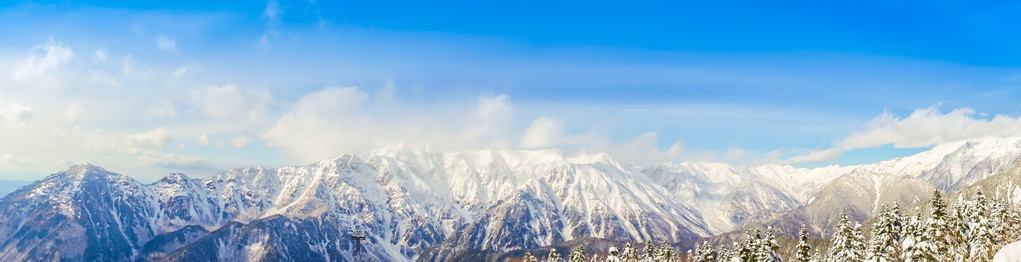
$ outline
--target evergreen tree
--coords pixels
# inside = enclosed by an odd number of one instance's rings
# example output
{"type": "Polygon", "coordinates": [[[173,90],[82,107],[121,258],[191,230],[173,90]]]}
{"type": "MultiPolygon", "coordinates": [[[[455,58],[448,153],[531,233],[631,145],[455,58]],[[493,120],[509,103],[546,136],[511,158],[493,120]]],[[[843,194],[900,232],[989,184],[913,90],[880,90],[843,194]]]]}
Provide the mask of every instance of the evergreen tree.
{"type": "Polygon", "coordinates": [[[578,245],[573,249],[569,255],[569,262],[585,262],[589,259],[584,249],[583,245],[578,245]]]}
{"type": "Polygon", "coordinates": [[[1021,214],[1007,203],[1003,197],[997,197],[991,202],[990,213],[990,217],[993,235],[994,250],[998,250],[1002,246],[1019,240],[1019,234],[1021,223],[1021,214]]]}
{"type": "Polygon", "coordinates": [[[644,252],[642,259],[644,261],[650,261],[655,259],[656,252],[654,243],[653,243],[651,239],[647,239],[645,243],[644,252]]]}
{"type": "Polygon", "coordinates": [[[811,254],[812,249],[810,245],[808,244],[809,238],[806,226],[803,223],[799,232],[799,238],[797,246],[795,248],[795,252],[793,261],[798,262],[807,262],[812,260],[812,252],[811,254]]]}
{"type": "MultiPolygon", "coordinates": [[[[717,248],[716,247],[718,256],[718,261],[722,261],[729,262],[735,257],[735,253],[733,248],[728,248],[725,246],[721,246],[717,248]]],[[[734,245],[738,245],[735,242],[734,245]]]]}
{"type": "Polygon", "coordinates": [[[948,215],[946,212],[946,204],[943,200],[939,190],[935,190],[931,202],[931,213],[924,225],[923,233],[920,238],[918,244],[918,253],[915,258],[921,261],[945,261],[950,259],[950,236],[950,222],[948,222],[948,215]]]}
{"type": "Polygon", "coordinates": [[[974,201],[966,201],[963,194],[959,194],[957,202],[953,206],[952,214],[948,216],[947,222],[948,233],[947,237],[949,253],[944,256],[955,261],[968,261],[970,252],[970,244],[969,240],[974,232],[969,214],[975,207],[974,201]]]}
{"type": "Polygon", "coordinates": [[[1007,211],[1004,204],[997,199],[993,201],[990,206],[991,222],[992,226],[992,232],[994,236],[994,242],[998,248],[1009,241],[1008,234],[1009,227],[1006,215],[1007,211]]]}
{"type": "Polygon", "coordinates": [[[527,250],[523,258],[522,259],[523,262],[538,262],[538,259],[531,254],[527,250]]]}
{"type": "Polygon", "coordinates": [[[629,241],[628,241],[625,246],[620,256],[622,262],[637,262],[641,259],[635,247],[634,246],[633,242],[629,241]]]}
{"type": "Polygon", "coordinates": [[[764,234],[759,237],[756,252],[756,261],[767,262],[773,262],[782,261],[782,257],[780,255],[780,249],[778,243],[776,242],[772,227],[768,227],[764,234]]]}
{"type": "Polygon", "coordinates": [[[697,245],[693,256],[692,257],[694,261],[699,262],[715,262],[719,257],[717,252],[708,242],[704,241],[699,245],[697,245]]]}
{"type": "Polygon", "coordinates": [[[901,257],[906,261],[918,261],[922,255],[921,254],[918,245],[922,235],[923,231],[921,224],[921,220],[918,209],[916,206],[915,213],[906,221],[902,235],[901,251],[901,257]]]}
{"type": "Polygon", "coordinates": [[[875,262],[883,262],[894,261],[897,256],[894,251],[895,246],[897,246],[894,236],[896,233],[893,222],[893,212],[883,205],[876,221],[873,225],[872,234],[869,244],[869,248],[866,261],[875,262]]]}
{"type": "Polygon", "coordinates": [[[608,251],[606,262],[621,262],[619,250],[615,246],[611,246],[608,251]]]}
{"type": "Polygon", "coordinates": [[[856,222],[856,223],[853,229],[853,238],[852,240],[853,252],[856,256],[854,261],[862,261],[866,258],[865,255],[867,248],[864,235],[863,229],[861,224],[856,222]]]}
{"type": "Polygon", "coordinates": [[[968,252],[968,258],[972,261],[981,262],[990,261],[994,252],[994,246],[992,232],[992,227],[989,216],[989,204],[980,187],[972,199],[967,218],[969,232],[967,240],[968,252]]]}
{"type": "Polygon", "coordinates": [[[758,229],[754,229],[747,232],[744,240],[739,245],[735,247],[737,253],[735,256],[738,261],[749,262],[756,261],[759,241],[758,240],[760,236],[758,229]]]}
{"type": "Polygon", "coordinates": [[[862,261],[864,258],[863,250],[864,245],[859,237],[860,226],[851,226],[846,211],[841,214],[841,218],[837,226],[826,261],[862,261]]]}
{"type": "Polygon", "coordinates": [[[672,260],[674,255],[673,248],[669,243],[665,242],[662,244],[656,249],[657,253],[656,257],[656,261],[670,261],[672,260]]]}
{"type": "Polygon", "coordinates": [[[563,262],[563,260],[559,253],[555,250],[557,249],[551,249],[549,253],[545,262],[563,262]]]}
{"type": "Polygon", "coordinates": [[[900,257],[902,250],[900,244],[904,237],[905,220],[902,214],[901,214],[898,202],[895,201],[887,214],[890,225],[891,231],[891,236],[893,243],[893,245],[890,252],[892,257],[896,258],[900,257]]]}

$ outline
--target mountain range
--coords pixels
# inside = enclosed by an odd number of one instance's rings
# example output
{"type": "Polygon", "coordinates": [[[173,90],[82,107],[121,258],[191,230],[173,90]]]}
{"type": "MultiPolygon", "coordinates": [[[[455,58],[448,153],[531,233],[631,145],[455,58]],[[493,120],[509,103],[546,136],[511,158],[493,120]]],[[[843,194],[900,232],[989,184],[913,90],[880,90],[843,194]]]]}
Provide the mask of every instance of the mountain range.
{"type": "MultiPolygon", "coordinates": [[[[243,167],[199,179],[175,172],[149,185],[91,164],[78,164],[23,187],[0,199],[0,261],[84,260],[143,261],[355,260],[351,230],[365,230],[367,238],[358,257],[386,261],[426,260],[437,261],[464,259],[473,254],[495,254],[589,238],[623,241],[688,242],[761,224],[810,224],[815,235],[829,234],[836,217],[846,209],[859,222],[888,202],[908,203],[926,198],[932,189],[957,192],[1013,166],[1021,156],[1021,137],[997,137],[946,143],[915,155],[864,165],[803,168],[774,164],[747,168],[720,163],[666,163],[642,167],[620,162],[606,154],[556,150],[445,150],[430,146],[389,146],[362,156],[347,154],[305,165],[277,168],[243,167]]],[[[1021,192],[1011,187],[1003,194],[1021,192]]]]}

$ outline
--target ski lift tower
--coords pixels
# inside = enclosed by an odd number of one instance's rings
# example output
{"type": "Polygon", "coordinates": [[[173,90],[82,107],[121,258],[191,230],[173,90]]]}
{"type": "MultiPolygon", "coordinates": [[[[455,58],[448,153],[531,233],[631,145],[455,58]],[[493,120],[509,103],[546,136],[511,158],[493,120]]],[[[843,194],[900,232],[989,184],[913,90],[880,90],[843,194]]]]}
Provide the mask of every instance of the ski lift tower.
{"type": "Polygon", "coordinates": [[[351,240],[355,241],[356,246],[355,244],[356,250],[355,248],[354,254],[356,255],[360,252],[361,248],[360,242],[366,239],[366,232],[361,230],[353,230],[350,235],[351,240]]]}

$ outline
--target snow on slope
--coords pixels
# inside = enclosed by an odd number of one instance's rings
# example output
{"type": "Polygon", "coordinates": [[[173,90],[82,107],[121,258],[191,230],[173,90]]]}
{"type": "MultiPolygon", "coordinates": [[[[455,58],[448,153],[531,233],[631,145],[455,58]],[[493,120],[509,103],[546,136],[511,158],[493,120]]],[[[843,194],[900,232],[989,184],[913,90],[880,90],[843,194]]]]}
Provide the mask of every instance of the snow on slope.
{"type": "MultiPolygon", "coordinates": [[[[473,250],[506,251],[514,249],[543,246],[579,238],[598,237],[625,240],[679,241],[726,232],[745,219],[766,212],[785,212],[813,201],[823,188],[839,177],[851,174],[869,181],[867,205],[871,208],[889,190],[876,186],[888,176],[917,177],[944,189],[961,188],[1011,164],[1021,156],[1019,137],[981,139],[944,144],[917,155],[866,165],[807,169],[781,165],[738,167],[717,163],[668,163],[640,168],[616,161],[605,154],[584,154],[554,150],[499,150],[445,151],[434,147],[390,146],[373,151],[364,158],[349,154],[301,166],[278,168],[240,168],[197,180],[174,173],[152,184],[143,186],[130,178],[89,165],[76,166],[19,190],[0,202],[0,243],[15,243],[26,221],[43,216],[80,234],[95,227],[110,227],[126,241],[104,245],[119,251],[107,255],[139,256],[146,240],[196,224],[211,232],[204,239],[219,239],[222,249],[171,255],[184,258],[183,254],[210,254],[226,260],[281,255],[280,250],[308,250],[307,258],[343,257],[352,247],[347,243],[298,238],[300,234],[342,239],[352,229],[368,230],[370,239],[366,247],[372,257],[384,260],[407,260],[436,245],[452,254],[473,250]],[[284,242],[268,240],[266,230],[283,225],[292,229],[273,233],[300,241],[284,242]],[[245,224],[222,227],[234,221],[245,224]],[[238,248],[252,252],[238,254],[238,248]]],[[[61,255],[85,257],[81,250],[51,243],[84,241],[72,233],[37,245],[66,249],[61,255]]],[[[36,254],[8,244],[0,253],[6,258],[22,258],[36,254]]],[[[45,228],[28,229],[46,232],[45,228]]]]}

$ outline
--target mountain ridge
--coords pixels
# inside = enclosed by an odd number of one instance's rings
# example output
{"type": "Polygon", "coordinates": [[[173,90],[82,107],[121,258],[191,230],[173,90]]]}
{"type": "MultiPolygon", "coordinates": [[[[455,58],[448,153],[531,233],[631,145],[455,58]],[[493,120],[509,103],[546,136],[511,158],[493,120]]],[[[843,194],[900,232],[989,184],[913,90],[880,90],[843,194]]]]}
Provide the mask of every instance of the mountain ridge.
{"type": "MultiPolygon", "coordinates": [[[[276,168],[254,167],[238,168],[200,179],[175,172],[148,185],[90,164],[76,165],[17,190],[0,201],[0,259],[48,258],[78,259],[110,257],[184,259],[200,253],[221,260],[243,260],[253,258],[289,258],[282,250],[305,250],[303,258],[351,260],[348,230],[367,230],[366,255],[383,260],[412,260],[426,250],[443,250],[430,258],[438,261],[476,250],[500,252],[545,246],[581,238],[603,238],[621,240],[687,242],[729,231],[750,219],[759,220],[820,201],[820,190],[844,176],[849,181],[865,181],[870,191],[881,192],[879,177],[901,177],[951,189],[979,180],[1013,164],[1021,155],[1019,137],[977,139],[940,145],[919,154],[865,165],[824,167],[809,169],[777,164],[741,168],[721,163],[667,163],[650,166],[633,166],[616,161],[607,154],[584,154],[559,150],[501,150],[445,151],[432,147],[391,146],[375,150],[364,158],[350,153],[300,166],[276,168]],[[234,248],[187,251],[193,242],[230,240],[234,248]],[[149,241],[174,232],[180,241],[161,240],[162,244],[146,250],[149,241]],[[269,232],[266,225],[292,226],[289,231],[269,232]],[[293,242],[274,242],[263,238],[271,235],[290,238],[293,242]],[[63,235],[50,232],[48,228],[68,228],[63,235]],[[47,236],[40,239],[26,237],[28,233],[47,236]],[[39,226],[25,225],[27,221],[42,221],[39,226]],[[57,243],[86,243],[77,247],[57,243]],[[90,241],[85,235],[103,236],[90,241]],[[299,234],[319,238],[300,239],[299,234]],[[228,250],[249,250],[243,254],[228,250]]],[[[863,195],[861,208],[871,212],[880,201],[863,195]]]]}

